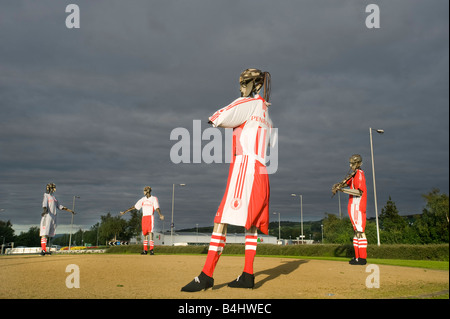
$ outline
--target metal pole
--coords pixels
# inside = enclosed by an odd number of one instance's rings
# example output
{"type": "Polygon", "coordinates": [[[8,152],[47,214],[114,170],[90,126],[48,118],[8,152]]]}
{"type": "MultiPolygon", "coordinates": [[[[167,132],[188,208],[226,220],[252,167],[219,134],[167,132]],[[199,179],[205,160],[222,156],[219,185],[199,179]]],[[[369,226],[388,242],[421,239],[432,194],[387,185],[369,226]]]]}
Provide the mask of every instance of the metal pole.
{"type": "Polygon", "coordinates": [[[172,209],[171,226],[171,245],[173,245],[173,235],[174,219],[174,194],[175,184],[173,184],[172,201],[172,209]]]}
{"type": "Polygon", "coordinates": [[[339,216],[341,220],[342,218],[341,203],[340,196],[340,192],[338,192],[339,207],[339,216]]]}
{"type": "Polygon", "coordinates": [[[299,196],[300,198],[301,214],[301,232],[300,237],[303,245],[303,240],[304,236],[303,231],[303,210],[302,205],[303,207],[302,202],[302,196],[300,193],[299,195],[295,194],[291,194],[292,198],[293,197],[299,196]]]}
{"type": "Polygon", "coordinates": [[[98,222],[97,231],[97,236],[96,245],[98,248],[99,234],[100,222],[99,224],[98,222]]]}
{"type": "Polygon", "coordinates": [[[280,213],[278,213],[279,217],[279,239],[281,242],[281,226],[280,217],[280,213]]]}
{"type": "Polygon", "coordinates": [[[321,228],[322,238],[322,245],[323,243],[323,238],[324,234],[323,229],[323,224],[321,224],[321,228]]]}
{"type": "Polygon", "coordinates": [[[376,220],[377,236],[377,245],[380,246],[380,242],[379,223],[378,219],[377,202],[376,188],[375,175],[374,163],[373,150],[372,132],[372,128],[369,128],[370,137],[371,155],[372,164],[373,182],[374,197],[375,209],[376,220]]]}
{"type": "MultiPolygon", "coordinates": [[[[173,245],[173,237],[174,221],[174,196],[175,184],[173,184],[172,201],[172,212],[171,229],[171,245],[173,245]]],[[[186,186],[186,184],[177,184],[180,186],[186,186]]]]}
{"type": "MultiPolygon", "coordinates": [[[[73,223],[74,215],[72,212],[71,221],[71,228],[69,238],[69,249],[68,249],[70,253],[71,247],[71,241],[72,237],[73,223]]],[[[75,211],[75,198],[80,198],[76,196],[73,196],[73,202],[72,211],[75,211]]]]}
{"type": "Polygon", "coordinates": [[[301,232],[302,244],[304,243],[303,238],[304,238],[303,227],[303,212],[302,205],[303,207],[302,202],[302,195],[298,195],[300,196],[301,210],[301,232]]]}
{"type": "Polygon", "coordinates": [[[163,245],[166,243],[165,240],[165,220],[163,220],[162,223],[162,239],[163,237],[162,241],[163,245]]]}

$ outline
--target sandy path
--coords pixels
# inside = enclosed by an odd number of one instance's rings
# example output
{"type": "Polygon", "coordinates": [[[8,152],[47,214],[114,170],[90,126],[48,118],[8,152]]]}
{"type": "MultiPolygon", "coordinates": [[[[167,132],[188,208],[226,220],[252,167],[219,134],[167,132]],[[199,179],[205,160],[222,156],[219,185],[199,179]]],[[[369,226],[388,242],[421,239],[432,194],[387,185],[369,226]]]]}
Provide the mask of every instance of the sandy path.
{"type": "Polygon", "coordinates": [[[382,265],[376,266],[379,271],[379,288],[366,288],[366,277],[376,274],[372,271],[366,272],[367,266],[352,266],[345,262],[285,258],[257,257],[255,261],[255,271],[256,285],[253,290],[230,289],[225,285],[242,272],[244,257],[222,256],[215,272],[215,285],[213,289],[197,293],[180,292],[180,288],[200,273],[206,256],[166,255],[143,256],[139,255],[85,254],[72,255],[32,256],[1,256],[0,261],[0,299],[41,299],[45,298],[64,299],[107,299],[111,298],[130,299],[322,299],[348,299],[399,298],[426,295],[448,291],[449,283],[449,272],[436,270],[382,265]],[[67,288],[66,279],[75,273],[65,271],[70,264],[78,266],[80,288],[67,288]]]}

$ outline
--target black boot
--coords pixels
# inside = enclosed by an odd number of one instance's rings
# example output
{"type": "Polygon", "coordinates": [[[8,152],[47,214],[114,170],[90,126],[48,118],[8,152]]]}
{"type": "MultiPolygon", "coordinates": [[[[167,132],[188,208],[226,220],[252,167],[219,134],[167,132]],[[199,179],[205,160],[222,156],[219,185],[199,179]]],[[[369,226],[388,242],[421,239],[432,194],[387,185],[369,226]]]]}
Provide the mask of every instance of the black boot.
{"type": "Polygon", "coordinates": [[[367,260],[364,258],[359,258],[358,261],[358,263],[356,264],[361,265],[365,265],[367,264],[367,260]]]}
{"type": "Polygon", "coordinates": [[[213,278],[208,276],[202,271],[200,275],[199,276],[194,278],[190,283],[183,287],[182,287],[181,291],[188,292],[195,292],[203,290],[207,290],[209,288],[213,287],[214,283],[214,279],[213,278]]]}
{"type": "Polygon", "coordinates": [[[228,287],[235,288],[253,288],[254,286],[254,276],[255,275],[244,272],[236,279],[228,284],[228,287]]]}

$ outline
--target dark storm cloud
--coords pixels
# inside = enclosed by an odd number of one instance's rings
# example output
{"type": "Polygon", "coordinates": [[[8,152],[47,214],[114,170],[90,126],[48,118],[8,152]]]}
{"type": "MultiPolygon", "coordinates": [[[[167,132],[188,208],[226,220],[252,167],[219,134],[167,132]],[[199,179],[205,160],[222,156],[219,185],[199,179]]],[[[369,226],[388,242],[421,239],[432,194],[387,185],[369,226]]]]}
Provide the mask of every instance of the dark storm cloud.
{"type": "MultiPolygon", "coordinates": [[[[303,210],[306,219],[321,219],[325,213],[338,213],[338,197],[331,199],[330,187],[346,175],[349,155],[359,153],[363,156],[368,188],[368,216],[374,217],[372,174],[370,158],[369,127],[384,129],[386,134],[373,136],[379,211],[390,195],[402,214],[420,213],[424,204],[421,195],[437,187],[448,194],[448,131],[448,3],[441,1],[379,1],[382,28],[374,30],[365,27],[367,1],[257,1],[210,2],[212,1],[74,1],[81,9],[81,29],[70,30],[65,27],[65,5],[49,1],[26,1],[2,2],[0,14],[0,111],[0,197],[1,219],[10,219],[14,225],[38,225],[44,185],[53,180],[57,185],[57,195],[63,205],[71,207],[74,194],[81,197],[76,201],[76,224],[88,227],[99,221],[100,216],[110,212],[114,214],[131,206],[140,198],[144,185],[151,185],[166,217],[165,230],[170,226],[172,184],[186,183],[186,187],[175,187],[175,222],[178,229],[195,225],[210,225],[225,188],[228,164],[174,164],[170,161],[171,131],[179,126],[188,129],[192,138],[193,120],[202,120],[202,130],[207,128],[206,117],[238,96],[238,75],[245,68],[254,66],[272,73],[272,118],[279,131],[278,172],[271,177],[271,212],[280,212],[282,219],[299,220],[299,201],[291,193],[303,194],[303,210]]],[[[61,215],[60,224],[68,224],[70,216],[61,215]]],[[[347,199],[341,196],[344,213],[347,199]]]]}

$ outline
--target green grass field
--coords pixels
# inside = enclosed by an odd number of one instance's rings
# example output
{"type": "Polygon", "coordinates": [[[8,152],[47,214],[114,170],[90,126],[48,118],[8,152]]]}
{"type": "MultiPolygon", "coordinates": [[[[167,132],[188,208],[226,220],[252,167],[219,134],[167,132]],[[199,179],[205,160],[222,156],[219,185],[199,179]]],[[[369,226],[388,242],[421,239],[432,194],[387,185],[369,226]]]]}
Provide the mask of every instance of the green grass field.
{"type": "MultiPolygon", "coordinates": [[[[448,245],[441,246],[417,246],[417,250],[422,250],[422,253],[417,255],[426,258],[421,260],[411,259],[412,251],[415,248],[408,244],[408,250],[407,255],[399,258],[378,258],[375,255],[374,258],[368,257],[368,263],[383,265],[388,265],[423,268],[438,270],[449,270],[448,251],[448,245]],[[436,256],[441,256],[443,260],[435,260],[436,256]],[[439,247],[441,253],[435,252],[437,247],[439,247]],[[428,253],[424,252],[427,248],[433,253],[428,253]],[[433,256],[433,258],[426,259],[429,256],[433,256]],[[441,252],[446,250],[446,254],[441,252]]],[[[347,262],[349,259],[348,252],[341,250],[339,256],[333,256],[338,249],[338,245],[315,245],[310,247],[292,246],[287,250],[288,246],[262,245],[258,247],[257,257],[276,257],[287,258],[329,260],[347,262]],[[306,254],[302,254],[307,248],[306,254]]],[[[160,246],[157,249],[159,254],[202,255],[207,253],[208,246],[186,246],[182,247],[160,246]]],[[[141,245],[132,245],[128,246],[118,246],[107,249],[107,253],[128,253],[132,254],[136,253],[140,253],[142,249],[141,245]]],[[[226,245],[223,255],[234,256],[243,256],[244,252],[244,245],[226,245]]],[[[406,251],[405,250],[395,244],[394,249],[406,251]]],[[[382,250],[387,250],[386,244],[382,250]]]]}
{"type": "MultiPolygon", "coordinates": [[[[390,259],[368,258],[368,263],[383,265],[388,265],[408,267],[413,267],[430,269],[439,270],[449,270],[449,261],[441,261],[419,260],[412,260],[390,259]]],[[[339,257],[322,257],[300,256],[280,256],[278,257],[299,258],[306,259],[329,260],[348,262],[349,258],[339,257]]],[[[274,256],[266,256],[269,257],[276,257],[274,256]]]]}

